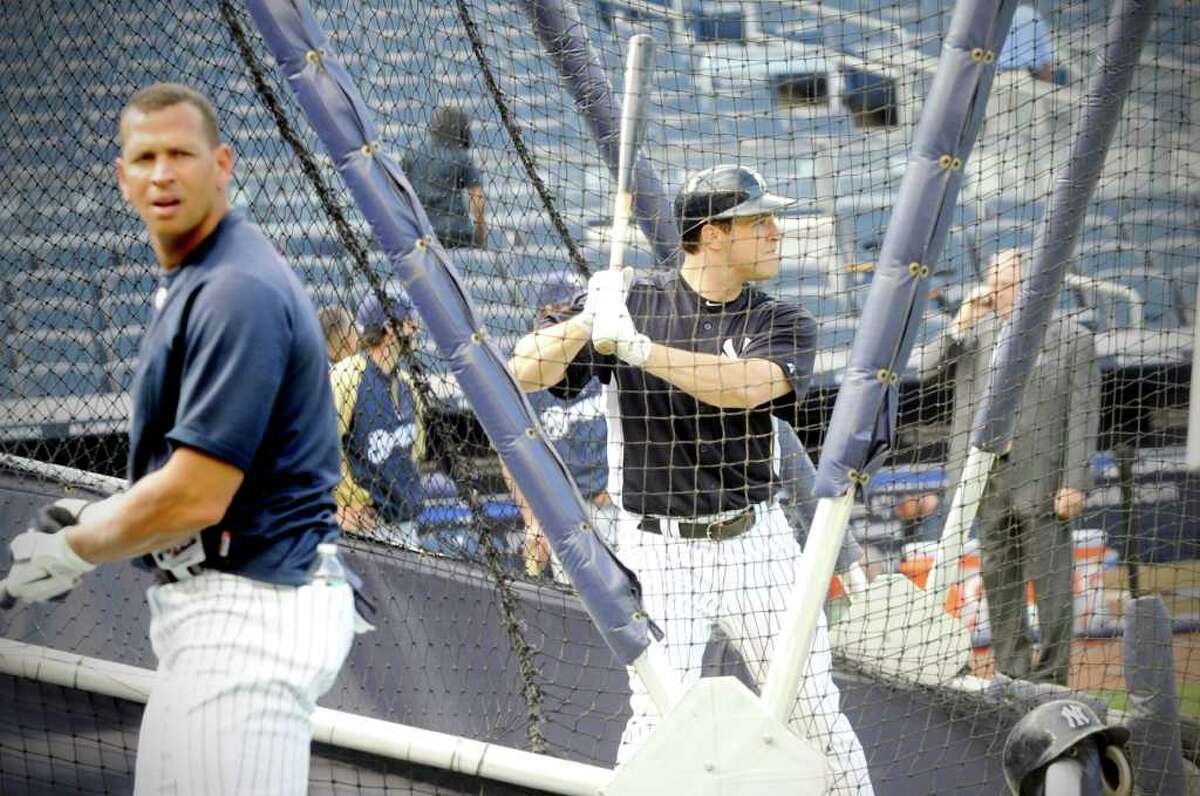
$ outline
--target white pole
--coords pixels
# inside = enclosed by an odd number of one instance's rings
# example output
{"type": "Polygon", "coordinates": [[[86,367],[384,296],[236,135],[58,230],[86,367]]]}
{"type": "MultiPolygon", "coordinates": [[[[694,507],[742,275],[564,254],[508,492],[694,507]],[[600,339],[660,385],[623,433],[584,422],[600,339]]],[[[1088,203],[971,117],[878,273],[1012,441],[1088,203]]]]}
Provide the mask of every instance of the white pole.
{"type": "Polygon", "coordinates": [[[952,583],[958,580],[960,563],[966,538],[973,523],[996,455],[973,447],[969,452],[939,543],[933,564],[927,580],[926,589],[933,589],[935,594],[943,595],[952,583]]]}
{"type": "Polygon", "coordinates": [[[810,533],[798,566],[796,579],[775,647],[775,660],[770,663],[761,697],[767,712],[786,724],[790,716],[808,660],[819,617],[824,605],[830,581],[853,504],[854,488],[839,498],[823,498],[818,501],[810,533]]]}
{"type": "Polygon", "coordinates": [[[1189,399],[1187,444],[1186,451],[1186,468],[1191,471],[1200,471],[1200,278],[1197,282],[1197,301],[1193,309],[1193,340],[1192,367],[1189,399]]]}
{"type": "Polygon", "coordinates": [[[645,686],[660,715],[665,716],[683,695],[682,684],[679,677],[672,669],[661,645],[652,638],[648,648],[630,665],[645,686]]]}
{"type": "MultiPolygon", "coordinates": [[[[312,717],[313,740],[339,747],[570,796],[596,796],[613,776],[612,770],[408,726],[318,707],[312,717]]],[[[137,702],[144,703],[157,676],[153,671],[0,638],[0,673],[137,702]]]]}

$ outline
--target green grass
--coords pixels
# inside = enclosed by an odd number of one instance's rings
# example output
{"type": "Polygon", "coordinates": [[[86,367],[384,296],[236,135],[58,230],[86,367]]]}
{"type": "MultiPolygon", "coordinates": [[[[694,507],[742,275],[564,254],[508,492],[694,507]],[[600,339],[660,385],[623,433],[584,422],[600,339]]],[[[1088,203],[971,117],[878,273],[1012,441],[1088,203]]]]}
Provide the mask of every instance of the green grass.
{"type": "MultiPolygon", "coordinates": [[[[1200,720],[1200,683],[1184,683],[1179,686],[1180,708],[1180,715],[1196,720],[1200,720]]],[[[1106,701],[1111,708],[1124,711],[1129,709],[1128,693],[1124,690],[1110,689],[1093,689],[1088,692],[1106,701]]]]}

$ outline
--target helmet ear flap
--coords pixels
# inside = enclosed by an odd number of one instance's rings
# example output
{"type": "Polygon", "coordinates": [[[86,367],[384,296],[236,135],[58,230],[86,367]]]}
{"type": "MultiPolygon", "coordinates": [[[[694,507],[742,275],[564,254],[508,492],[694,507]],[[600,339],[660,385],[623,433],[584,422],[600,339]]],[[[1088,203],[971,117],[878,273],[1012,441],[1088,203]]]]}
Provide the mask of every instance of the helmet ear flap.
{"type": "Polygon", "coordinates": [[[1132,796],[1133,776],[1132,768],[1124,748],[1115,744],[1108,744],[1103,748],[1101,762],[1104,796],[1132,796]]]}

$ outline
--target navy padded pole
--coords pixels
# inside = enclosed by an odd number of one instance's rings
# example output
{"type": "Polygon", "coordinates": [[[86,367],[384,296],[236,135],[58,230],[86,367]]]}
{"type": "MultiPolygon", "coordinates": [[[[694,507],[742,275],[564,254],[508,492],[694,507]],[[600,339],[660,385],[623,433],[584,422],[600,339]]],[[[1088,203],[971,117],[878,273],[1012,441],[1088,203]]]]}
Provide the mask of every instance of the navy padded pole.
{"type": "MultiPolygon", "coordinates": [[[[577,111],[584,118],[614,181],[618,170],[620,128],[620,110],[607,76],[589,44],[585,28],[573,3],[565,3],[561,0],[521,0],[521,4],[534,26],[534,31],[572,93],[577,111]]],[[[639,157],[634,169],[634,217],[648,240],[660,265],[673,266],[680,250],[680,238],[671,203],[666,200],[660,181],[652,165],[644,155],[639,157]]]]}
{"type": "Polygon", "coordinates": [[[847,368],[841,382],[819,464],[815,494],[820,497],[843,496],[854,483],[865,483],[870,473],[880,465],[893,444],[898,403],[897,376],[905,366],[927,302],[929,277],[941,251],[963,179],[963,166],[972,150],[985,109],[995,71],[995,58],[1008,33],[1017,0],[961,0],[956,4],[936,73],[914,134],[906,170],[883,242],[847,368]]]}
{"type": "Polygon", "coordinates": [[[1066,172],[1055,180],[1054,195],[1036,235],[1030,273],[1022,274],[1021,287],[1012,315],[1002,328],[993,357],[988,386],[975,413],[970,446],[992,453],[1003,454],[1012,438],[1016,418],[1032,368],[1044,342],[1046,327],[1058,299],[1068,266],[1080,238],[1088,203],[1100,176],[1146,36],[1154,18],[1156,0],[1115,0],[1109,17],[1105,46],[1098,54],[1066,172]]]}
{"type": "Polygon", "coordinates": [[[247,8],[308,119],[325,146],[393,266],[396,278],[406,289],[488,435],[546,531],[549,540],[604,639],[621,663],[631,663],[647,648],[652,625],[640,607],[638,581],[588,529],[586,509],[572,479],[552,446],[546,441],[528,403],[509,372],[505,360],[486,337],[458,274],[433,232],[427,217],[401,168],[379,145],[377,131],[354,83],[327,46],[326,38],[307,5],[299,0],[248,0],[247,8]]]}

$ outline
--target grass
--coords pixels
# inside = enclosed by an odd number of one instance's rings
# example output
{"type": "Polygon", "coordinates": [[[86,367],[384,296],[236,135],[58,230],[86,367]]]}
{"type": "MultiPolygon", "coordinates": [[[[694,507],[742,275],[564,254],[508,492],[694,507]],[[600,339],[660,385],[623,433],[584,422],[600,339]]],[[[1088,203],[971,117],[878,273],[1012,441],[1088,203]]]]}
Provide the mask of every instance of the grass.
{"type": "MultiPolygon", "coordinates": [[[[1185,682],[1178,686],[1179,694],[1179,711],[1181,716],[1200,721],[1200,683],[1185,682]]],[[[1129,707],[1128,693],[1124,690],[1112,689],[1094,689],[1087,692],[1106,701],[1110,708],[1123,711],[1128,711],[1129,707]]]]}

